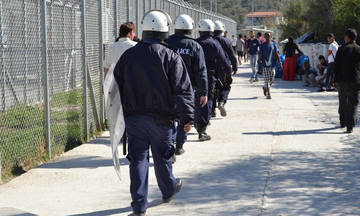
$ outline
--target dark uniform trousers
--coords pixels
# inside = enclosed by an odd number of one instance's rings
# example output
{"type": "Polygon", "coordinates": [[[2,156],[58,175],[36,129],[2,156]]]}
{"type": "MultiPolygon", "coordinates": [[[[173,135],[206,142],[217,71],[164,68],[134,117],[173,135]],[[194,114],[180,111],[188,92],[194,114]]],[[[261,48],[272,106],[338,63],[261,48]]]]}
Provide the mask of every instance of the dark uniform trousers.
{"type": "Polygon", "coordinates": [[[334,69],[335,71],[335,63],[333,62],[331,63],[328,64],[328,65],[326,77],[326,87],[327,89],[331,88],[334,82],[335,73],[334,69]]]}
{"type": "Polygon", "coordinates": [[[226,85],[223,87],[221,89],[219,93],[219,97],[218,101],[221,102],[223,102],[225,105],[227,101],[231,90],[231,85],[229,84],[227,85],[226,85]]]}
{"type": "Polygon", "coordinates": [[[340,120],[341,124],[347,127],[353,128],[355,126],[357,118],[357,108],[359,101],[359,95],[360,87],[358,84],[352,83],[347,83],[341,82],[343,83],[339,83],[338,94],[339,92],[339,110],[340,120]]]}
{"type": "Polygon", "coordinates": [[[155,173],[158,185],[165,200],[174,194],[176,187],[176,180],[172,173],[172,164],[171,157],[175,151],[172,142],[172,138],[173,132],[171,123],[159,123],[154,121],[153,117],[140,115],[135,115],[126,117],[125,120],[128,136],[130,168],[130,175],[131,181],[130,190],[132,198],[132,202],[131,204],[135,212],[142,212],[146,211],[147,206],[149,166],[149,147],[151,147],[152,154],[154,163],[155,173]]]}
{"type": "Polygon", "coordinates": [[[215,112],[216,106],[216,101],[221,102],[225,104],[226,104],[227,101],[231,90],[231,85],[229,84],[227,84],[223,86],[216,85],[215,95],[214,98],[214,102],[212,106],[212,110],[211,114],[215,112]]]}
{"type": "Polygon", "coordinates": [[[177,145],[180,145],[185,143],[187,139],[187,134],[184,130],[185,124],[180,121],[179,121],[177,126],[176,129],[175,138],[177,145]]]}
{"type": "Polygon", "coordinates": [[[211,113],[215,97],[215,88],[216,80],[214,76],[210,75],[209,77],[208,75],[208,90],[209,88],[208,97],[208,102],[206,106],[202,107],[199,102],[200,100],[201,94],[200,96],[199,92],[195,92],[195,126],[198,132],[204,132],[204,131],[209,123],[211,117],[211,113]]]}

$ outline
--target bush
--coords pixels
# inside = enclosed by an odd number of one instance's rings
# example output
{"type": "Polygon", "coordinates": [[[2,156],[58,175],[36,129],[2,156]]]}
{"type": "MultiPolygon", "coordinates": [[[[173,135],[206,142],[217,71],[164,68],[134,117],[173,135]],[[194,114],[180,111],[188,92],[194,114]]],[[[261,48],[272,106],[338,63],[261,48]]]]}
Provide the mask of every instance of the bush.
{"type": "MultiPolygon", "coordinates": [[[[9,109],[4,113],[0,113],[0,152],[2,155],[3,177],[5,180],[17,175],[21,174],[28,169],[48,160],[46,144],[45,130],[44,107],[36,105],[32,106],[21,104],[17,104],[9,109]]],[[[60,154],[84,143],[82,93],[82,89],[71,90],[71,91],[54,94],[51,98],[50,105],[50,121],[51,147],[53,156],[60,154]]]]}

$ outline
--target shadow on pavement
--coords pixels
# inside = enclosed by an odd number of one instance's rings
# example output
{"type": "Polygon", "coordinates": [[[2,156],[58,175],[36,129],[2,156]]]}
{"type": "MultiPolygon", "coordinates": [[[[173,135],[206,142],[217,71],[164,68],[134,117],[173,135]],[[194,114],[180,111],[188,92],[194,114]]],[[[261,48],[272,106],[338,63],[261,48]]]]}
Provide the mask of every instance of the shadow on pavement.
{"type": "MultiPolygon", "coordinates": [[[[113,209],[97,211],[89,213],[78,214],[70,215],[68,216],[106,216],[118,214],[123,213],[130,213],[130,215],[129,216],[133,215],[132,214],[132,209],[130,205],[129,207],[113,209]]],[[[153,200],[153,201],[148,203],[148,208],[150,208],[161,205],[163,203],[162,200],[153,200]]]]}
{"type": "MultiPolygon", "coordinates": [[[[168,208],[164,209],[161,215],[212,215],[216,216],[239,215],[258,215],[260,203],[266,177],[266,170],[269,165],[269,157],[248,157],[245,159],[232,160],[224,161],[214,169],[207,171],[200,171],[194,175],[182,178],[183,182],[183,189],[168,206],[168,208]],[[179,211],[178,206],[183,206],[184,211],[179,211]]],[[[154,197],[156,193],[154,192],[149,194],[154,197]]]]}
{"type": "Polygon", "coordinates": [[[230,101],[235,100],[255,100],[259,98],[257,97],[252,97],[248,98],[231,98],[227,99],[230,101]]]}
{"type": "Polygon", "coordinates": [[[360,142],[357,136],[349,136],[340,140],[346,147],[338,151],[320,152],[304,152],[300,151],[288,152],[281,152],[274,154],[272,158],[265,156],[257,156],[235,160],[226,161],[214,169],[183,178],[184,184],[183,189],[176,197],[167,209],[163,210],[164,215],[215,215],[219,216],[236,215],[259,215],[264,188],[265,178],[269,178],[268,184],[265,193],[264,215],[357,215],[360,211],[360,142]],[[178,206],[184,206],[184,212],[179,212],[178,206]],[[270,169],[270,175],[267,174],[270,169]]]}
{"type": "Polygon", "coordinates": [[[337,129],[340,127],[330,127],[328,128],[315,129],[303,130],[284,131],[279,131],[257,132],[245,132],[242,134],[247,135],[272,135],[277,136],[296,135],[300,135],[319,134],[344,134],[344,132],[332,131],[337,129]]]}
{"type": "MultiPolygon", "coordinates": [[[[79,155],[77,156],[67,157],[63,157],[56,160],[50,162],[39,167],[39,168],[56,169],[65,169],[82,168],[86,168],[93,169],[101,167],[113,166],[113,162],[112,159],[105,158],[96,156],[83,156],[79,155]]],[[[121,158],[120,160],[120,164],[123,165],[128,165],[129,163],[127,159],[125,158],[121,158]]]]}
{"type": "MultiPolygon", "coordinates": [[[[108,136],[104,136],[102,137],[101,137],[94,139],[87,143],[88,144],[92,144],[99,145],[99,144],[107,146],[111,147],[110,146],[110,137],[108,136]]],[[[122,144],[119,145],[122,146],[122,144]]]]}
{"type": "Polygon", "coordinates": [[[339,139],[346,147],[338,151],[313,153],[307,152],[282,152],[274,154],[274,165],[272,174],[267,192],[267,201],[270,202],[264,214],[279,215],[358,215],[360,211],[360,183],[359,179],[360,173],[360,145],[359,138],[355,136],[350,136],[339,139]]]}

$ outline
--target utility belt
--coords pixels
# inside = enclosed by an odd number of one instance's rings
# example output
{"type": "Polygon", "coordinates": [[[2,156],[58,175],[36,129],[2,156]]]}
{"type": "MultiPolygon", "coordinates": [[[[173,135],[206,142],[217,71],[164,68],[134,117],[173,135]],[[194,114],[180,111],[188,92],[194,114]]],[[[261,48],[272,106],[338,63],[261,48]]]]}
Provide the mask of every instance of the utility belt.
{"type": "Polygon", "coordinates": [[[156,124],[162,126],[172,126],[175,122],[175,120],[171,120],[171,119],[164,118],[157,116],[152,116],[155,123],[156,124]]]}

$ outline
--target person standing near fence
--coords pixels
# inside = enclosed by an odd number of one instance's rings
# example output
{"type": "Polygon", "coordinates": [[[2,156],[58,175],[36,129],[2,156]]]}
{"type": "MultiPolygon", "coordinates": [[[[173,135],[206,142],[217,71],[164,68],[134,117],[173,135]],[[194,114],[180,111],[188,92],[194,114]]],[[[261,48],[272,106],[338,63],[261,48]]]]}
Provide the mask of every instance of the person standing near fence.
{"type": "Polygon", "coordinates": [[[238,57],[238,61],[241,66],[242,64],[242,63],[243,57],[245,62],[245,53],[244,55],[245,47],[245,42],[243,38],[242,34],[239,34],[239,38],[237,39],[236,46],[236,50],[238,57]]]}
{"type": "Polygon", "coordinates": [[[233,36],[232,34],[232,38],[231,41],[232,47],[235,53],[236,53],[236,49],[237,39],[234,34],[233,36]]]}
{"type": "MultiPolygon", "coordinates": [[[[192,18],[185,14],[180,14],[175,20],[175,34],[171,35],[166,41],[169,45],[169,46],[174,47],[181,56],[186,66],[193,88],[195,92],[195,114],[198,115],[202,107],[206,106],[208,99],[208,83],[207,72],[204,53],[202,47],[193,39],[191,37],[194,26],[194,22],[192,18]]],[[[177,128],[176,137],[176,155],[180,155],[184,153],[183,145],[186,141],[187,136],[183,129],[184,127],[184,123],[180,121],[177,128]]],[[[195,116],[195,119],[199,119],[199,116],[195,116]]]]}
{"type": "Polygon", "coordinates": [[[297,67],[296,56],[296,51],[298,51],[298,53],[303,54],[303,53],[299,48],[298,46],[294,41],[292,37],[289,37],[288,39],[288,43],[285,45],[284,50],[285,58],[283,74],[283,80],[290,81],[296,80],[295,79],[296,71],[297,67]]]}
{"type": "Polygon", "coordinates": [[[105,58],[104,65],[105,74],[105,78],[107,74],[109,70],[109,69],[113,63],[117,63],[123,53],[128,49],[138,44],[134,41],[133,41],[136,35],[135,32],[135,27],[134,23],[130,22],[126,22],[120,26],[119,32],[119,36],[116,39],[115,43],[111,44],[105,58]]]}
{"type": "Polygon", "coordinates": [[[250,63],[252,70],[252,74],[249,81],[250,83],[257,82],[258,80],[257,70],[258,54],[259,48],[261,43],[260,42],[255,36],[254,31],[250,31],[250,37],[247,42],[247,52],[249,56],[250,54],[250,63]]]}
{"type": "Polygon", "coordinates": [[[356,29],[348,29],[345,33],[344,40],[346,44],[338,49],[337,55],[335,59],[335,71],[334,86],[338,88],[339,100],[339,106],[340,124],[342,128],[347,128],[347,133],[352,133],[356,123],[357,117],[357,107],[359,102],[360,82],[360,46],[356,44],[357,34],[356,29]]]}
{"type": "Polygon", "coordinates": [[[224,82],[225,74],[231,74],[231,70],[228,64],[223,50],[219,42],[215,40],[212,36],[214,32],[215,25],[210,19],[205,19],[200,21],[199,25],[199,29],[200,37],[196,40],[202,47],[204,51],[208,75],[208,103],[206,107],[201,108],[200,113],[195,115],[200,118],[195,120],[196,122],[195,126],[199,134],[199,141],[206,141],[212,139],[206,132],[207,127],[210,121],[212,108],[213,106],[215,95],[215,87],[217,80],[224,82]],[[227,69],[228,67],[228,71],[221,71],[217,70],[218,67],[227,69]]]}
{"type": "Polygon", "coordinates": [[[168,37],[169,27],[172,21],[169,15],[164,11],[154,10],[145,14],[142,21],[143,29],[142,41],[132,48],[126,51],[121,57],[114,70],[114,75],[119,87],[124,113],[129,145],[130,177],[131,184],[130,189],[132,200],[131,204],[135,216],[146,216],[148,189],[149,163],[149,147],[151,147],[156,178],[162,195],[163,202],[170,202],[175,194],[181,190],[182,181],[173,176],[171,157],[176,153],[172,141],[172,127],[175,119],[180,119],[184,124],[185,133],[191,130],[194,117],[194,94],[186,68],[181,56],[169,49],[163,41],[168,37]]]}
{"type": "Polygon", "coordinates": [[[328,56],[328,65],[326,77],[326,89],[321,88],[323,89],[322,90],[330,91],[334,91],[335,89],[333,86],[334,78],[334,74],[335,60],[336,56],[339,46],[337,42],[335,40],[335,36],[333,33],[329,33],[331,34],[328,34],[327,39],[330,44],[330,45],[327,52],[328,56]]]}
{"type": "Polygon", "coordinates": [[[271,41],[271,38],[270,33],[265,33],[265,42],[260,45],[259,59],[258,63],[259,67],[258,71],[262,74],[264,75],[264,81],[263,92],[267,99],[271,99],[270,88],[274,81],[275,74],[274,69],[276,65],[277,60],[280,64],[280,68],[282,68],[282,64],[279,56],[277,47],[275,43],[271,41]]]}
{"type": "MultiPolygon", "coordinates": [[[[229,70],[229,67],[231,71],[232,69],[232,74],[236,74],[238,69],[237,60],[234,49],[232,47],[231,41],[223,36],[223,34],[225,31],[225,25],[220,21],[215,21],[214,39],[218,41],[223,49],[228,64],[228,68],[226,68],[218,67],[218,70],[225,70],[225,72],[229,70]]],[[[224,82],[222,86],[217,86],[219,91],[218,98],[217,96],[218,102],[218,107],[222,116],[225,117],[227,114],[225,107],[225,105],[227,101],[231,90],[232,78],[231,74],[225,73],[224,72],[225,75],[224,82]]]]}
{"type": "Polygon", "coordinates": [[[244,62],[248,62],[249,59],[247,47],[248,39],[247,35],[244,35],[244,62]]]}
{"type": "MultiPolygon", "coordinates": [[[[123,133],[120,128],[124,120],[123,119],[121,108],[120,94],[114,77],[113,70],[108,70],[113,67],[118,61],[124,52],[138,43],[133,41],[135,34],[135,25],[131,22],[126,22],[120,26],[119,32],[119,36],[116,40],[116,42],[111,45],[105,59],[104,64],[104,76],[105,78],[103,87],[104,91],[107,112],[109,123],[109,128],[111,139],[111,145],[113,150],[117,150],[117,147],[120,142],[121,137],[123,133]]],[[[126,141],[126,135],[122,138],[126,141]]],[[[117,160],[115,157],[115,163],[117,166],[117,160]]],[[[120,172],[117,172],[119,176],[120,176],[120,172]]]]}
{"type": "Polygon", "coordinates": [[[264,42],[264,41],[262,37],[262,33],[260,32],[257,33],[257,38],[261,44],[264,42]]]}

